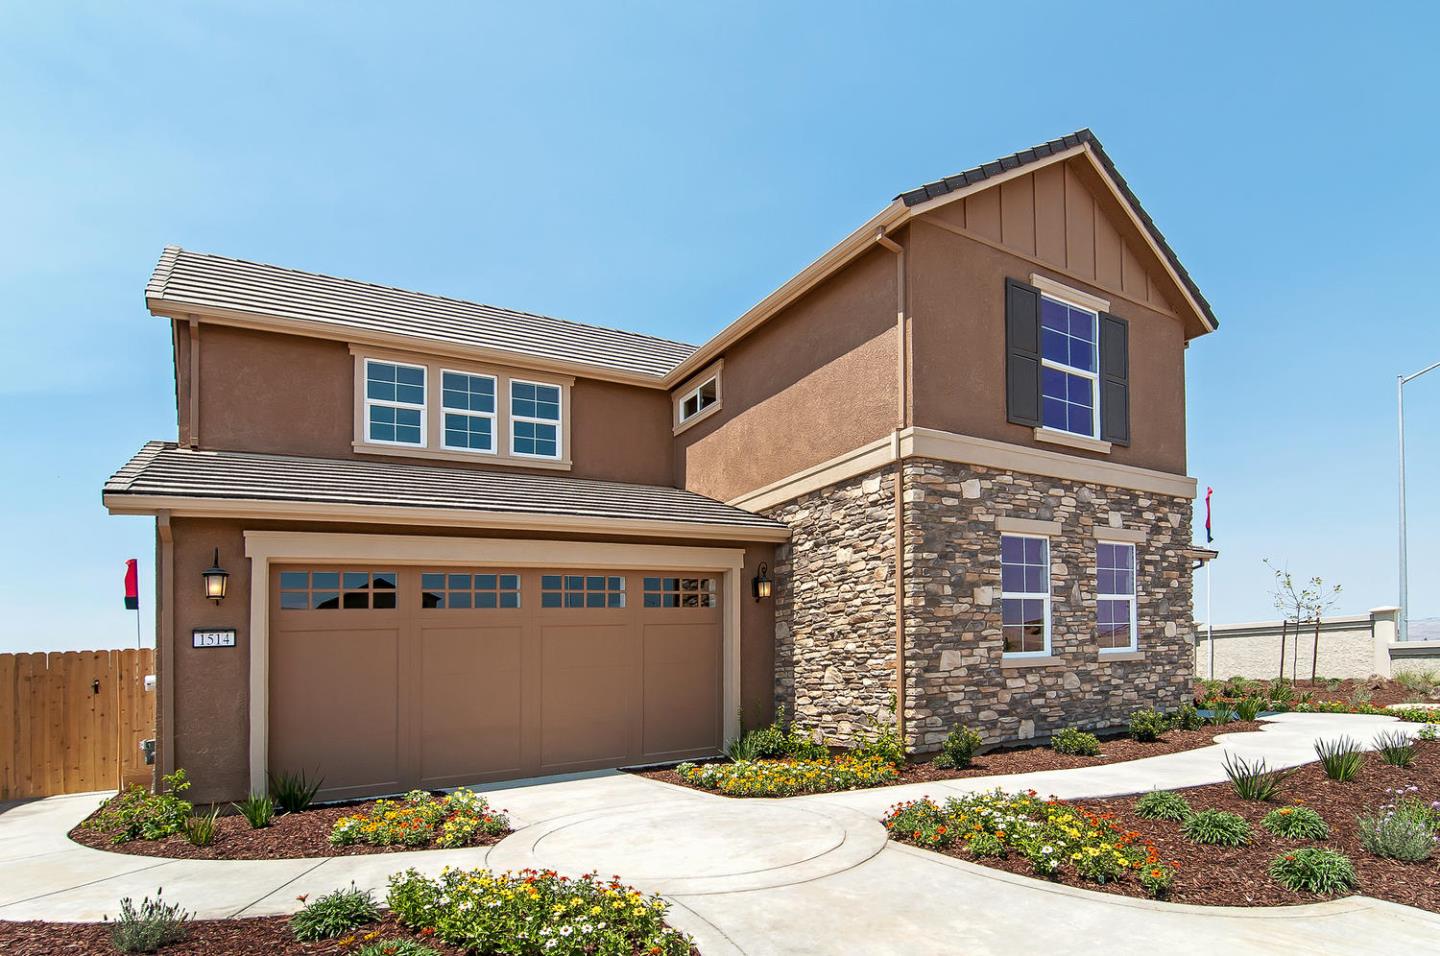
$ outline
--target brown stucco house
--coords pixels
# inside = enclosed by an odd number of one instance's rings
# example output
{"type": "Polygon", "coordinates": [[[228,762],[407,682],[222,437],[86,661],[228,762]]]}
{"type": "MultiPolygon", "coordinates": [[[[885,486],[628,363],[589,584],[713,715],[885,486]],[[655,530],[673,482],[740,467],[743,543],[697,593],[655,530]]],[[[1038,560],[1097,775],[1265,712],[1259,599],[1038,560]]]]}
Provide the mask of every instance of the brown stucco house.
{"type": "Polygon", "coordinates": [[[895,700],[906,744],[931,751],[957,721],[996,742],[1118,722],[1136,707],[1180,704],[1191,681],[1191,479],[1186,477],[1185,348],[1217,325],[1209,306],[1092,134],[1085,130],[905,193],[703,346],[167,247],[145,292],[149,311],[173,326],[178,440],[148,443],[103,488],[110,512],[156,516],[159,627],[158,770],[188,769],[200,800],[232,798],[263,787],[268,771],[321,773],[328,799],[704,756],[781,706],[833,744],[850,743],[895,700]],[[215,562],[230,575],[223,600],[207,600],[201,574],[215,562]]]}

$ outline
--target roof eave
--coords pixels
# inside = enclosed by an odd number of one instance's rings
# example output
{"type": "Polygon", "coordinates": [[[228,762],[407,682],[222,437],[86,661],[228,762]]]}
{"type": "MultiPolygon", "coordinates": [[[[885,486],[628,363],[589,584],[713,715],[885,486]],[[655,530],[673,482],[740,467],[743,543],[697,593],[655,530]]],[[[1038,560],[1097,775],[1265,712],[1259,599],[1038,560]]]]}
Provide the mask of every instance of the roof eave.
{"type": "Polygon", "coordinates": [[[789,528],[761,526],[548,514],[488,512],[463,509],[404,506],[386,506],[237,497],[208,497],[136,494],[107,488],[101,499],[111,515],[153,515],[163,511],[174,517],[249,518],[255,519],[300,520],[378,524],[435,525],[466,528],[567,533],[622,534],[634,536],[758,542],[781,542],[790,538],[789,528]]]}

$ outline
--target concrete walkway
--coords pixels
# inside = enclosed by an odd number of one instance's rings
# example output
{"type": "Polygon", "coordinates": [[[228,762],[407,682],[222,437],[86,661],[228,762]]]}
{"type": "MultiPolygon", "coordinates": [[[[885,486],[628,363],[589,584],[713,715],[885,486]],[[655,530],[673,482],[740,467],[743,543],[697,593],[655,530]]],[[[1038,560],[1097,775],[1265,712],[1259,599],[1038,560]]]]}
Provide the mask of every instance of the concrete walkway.
{"type": "Polygon", "coordinates": [[[596,870],[664,895],[674,904],[671,922],[693,934],[706,956],[853,952],[922,954],[1110,951],[1120,953],[1206,948],[1229,953],[1273,954],[1308,951],[1387,954],[1426,951],[1440,935],[1440,916],[1363,897],[1297,907],[1234,909],[1163,904],[1058,886],[887,842],[877,817],[896,801],[1000,787],[1080,799],[1223,781],[1222,758],[1227,752],[1289,766],[1310,761],[1315,740],[1349,735],[1368,744],[1379,730],[1419,728],[1384,717],[1285,714],[1268,721],[1263,731],[1219,736],[1214,747],[1109,766],[962,780],[779,800],[733,800],[613,772],[486,786],[493,804],[508,809],[517,831],[492,848],[278,861],[184,861],[95,851],[69,842],[65,832],[93,809],[101,795],[68,796],[6,806],[0,814],[0,919],[93,920],[115,912],[120,897],[153,895],[157,887],[202,918],[293,913],[301,893],[314,895],[353,883],[382,891],[388,874],[409,866],[434,873],[443,867],[548,867],[573,874],[596,870]]]}

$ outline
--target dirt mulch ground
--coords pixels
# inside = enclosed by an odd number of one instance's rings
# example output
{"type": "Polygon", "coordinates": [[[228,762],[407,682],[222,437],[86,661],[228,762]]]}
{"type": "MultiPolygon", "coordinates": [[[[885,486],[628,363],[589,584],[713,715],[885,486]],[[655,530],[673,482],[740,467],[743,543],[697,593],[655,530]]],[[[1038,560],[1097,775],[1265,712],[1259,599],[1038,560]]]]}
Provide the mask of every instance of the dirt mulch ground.
{"type": "MultiPolygon", "coordinates": [[[[1100,756],[1090,757],[1062,754],[1045,745],[1000,748],[976,757],[970,767],[957,770],[936,768],[928,760],[909,764],[901,773],[900,779],[889,786],[983,776],[1014,774],[1104,765],[1190,750],[1211,745],[1216,734],[1250,732],[1263,726],[1259,721],[1235,721],[1222,728],[1209,726],[1193,731],[1168,731],[1160,742],[1140,743],[1123,736],[1102,739],[1100,756]]],[[[673,768],[639,771],[641,775],[664,782],[709,792],[685,782],[673,768]]]]}
{"type": "MultiPolygon", "coordinates": [[[[418,938],[392,920],[359,929],[354,939],[343,947],[337,940],[308,943],[295,942],[291,933],[287,916],[225,920],[203,920],[190,923],[186,941],[159,950],[165,956],[271,956],[325,956],[355,952],[365,934],[378,931],[377,939],[418,938]]],[[[111,941],[110,927],[103,923],[0,922],[0,952],[10,956],[69,956],[73,954],[114,954],[118,952],[111,941]]],[[[427,941],[437,954],[460,956],[462,950],[427,941]]]]}
{"type": "MultiPolygon", "coordinates": [[[[1360,844],[1355,819],[1387,802],[1386,788],[1419,787],[1418,796],[1427,801],[1440,799],[1440,743],[1419,742],[1415,765],[1404,769],[1386,765],[1370,753],[1357,780],[1341,784],[1327,778],[1318,764],[1307,764],[1291,777],[1278,799],[1265,803],[1238,799],[1228,783],[1181,791],[1194,810],[1216,808],[1240,814],[1252,825],[1251,844],[1236,848],[1201,846],[1182,836],[1179,823],[1143,819],[1133,812],[1134,798],[1075,802],[1089,810],[1114,814],[1116,825],[1141,833],[1143,841],[1155,845],[1163,858],[1180,862],[1172,898],[1176,902],[1208,905],[1275,906],[1316,902],[1323,897],[1293,892],[1273,881],[1266,872],[1272,858],[1302,846],[1322,846],[1342,852],[1354,862],[1359,882],[1358,893],[1440,913],[1440,854],[1423,863],[1405,863],[1373,856],[1360,844]],[[1322,815],[1331,831],[1330,839],[1314,843],[1275,838],[1259,822],[1273,808],[1303,803],[1322,815]]],[[[1131,879],[1104,885],[1082,881],[1066,871],[1058,881],[1087,889],[1133,896],[1145,896],[1139,884],[1131,879]]],[[[1027,861],[1015,857],[1004,859],[977,859],[972,861],[1033,877],[1027,861]]],[[[971,859],[958,848],[949,855],[971,859]]]]}
{"type": "MultiPolygon", "coordinates": [[[[1416,703],[1440,703],[1440,686],[1427,693],[1422,689],[1409,689],[1396,680],[1377,677],[1363,679],[1300,681],[1293,684],[1295,694],[1309,693],[1314,701],[1340,701],[1346,703],[1356,703],[1365,702],[1377,707],[1386,707],[1393,704],[1416,703]]],[[[1196,683],[1195,694],[1197,700],[1206,696],[1203,684],[1196,683]]]]}
{"type": "MultiPolygon", "coordinates": [[[[112,843],[112,833],[77,826],[68,833],[72,840],[96,849],[135,855],[193,859],[276,859],[360,855],[430,849],[434,847],[378,846],[363,844],[336,846],[329,843],[329,836],[336,820],[343,816],[366,812],[373,807],[374,801],[364,803],[317,807],[297,813],[276,816],[270,826],[256,830],[250,828],[244,817],[236,813],[218,818],[214,843],[206,847],[192,846],[178,833],[157,841],[137,840],[121,844],[112,843]]],[[[496,843],[505,836],[478,834],[471,847],[496,843]]]]}

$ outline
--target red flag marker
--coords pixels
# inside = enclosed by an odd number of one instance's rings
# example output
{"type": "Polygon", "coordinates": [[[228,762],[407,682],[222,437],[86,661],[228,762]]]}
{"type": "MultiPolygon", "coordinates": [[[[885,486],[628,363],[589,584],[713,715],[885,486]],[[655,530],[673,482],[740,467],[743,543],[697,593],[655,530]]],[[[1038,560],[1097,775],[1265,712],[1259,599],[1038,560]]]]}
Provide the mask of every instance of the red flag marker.
{"type": "Polygon", "coordinates": [[[124,604],[126,610],[138,610],[139,606],[138,591],[138,573],[137,560],[132,558],[125,561],[124,587],[125,589],[124,604]]]}

